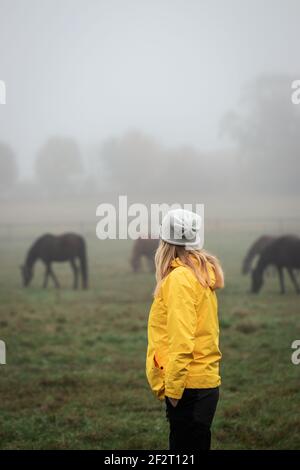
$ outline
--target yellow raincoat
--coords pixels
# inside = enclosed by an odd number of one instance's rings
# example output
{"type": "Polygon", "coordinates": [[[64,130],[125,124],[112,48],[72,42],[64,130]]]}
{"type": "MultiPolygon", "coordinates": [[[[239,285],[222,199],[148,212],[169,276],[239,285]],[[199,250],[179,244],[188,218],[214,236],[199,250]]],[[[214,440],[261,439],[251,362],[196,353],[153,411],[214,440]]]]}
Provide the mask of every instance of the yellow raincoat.
{"type": "Polygon", "coordinates": [[[210,287],[205,288],[199,282],[190,268],[183,265],[178,257],[172,263],[172,270],[162,283],[159,295],[154,300],[150,311],[148,323],[148,343],[146,365],[146,375],[152,391],[159,400],[164,400],[165,396],[180,399],[185,388],[212,388],[220,385],[219,364],[221,353],[219,349],[219,329],[217,309],[217,298],[213,288],[215,281],[214,267],[207,261],[207,265],[211,280],[210,287]]]}

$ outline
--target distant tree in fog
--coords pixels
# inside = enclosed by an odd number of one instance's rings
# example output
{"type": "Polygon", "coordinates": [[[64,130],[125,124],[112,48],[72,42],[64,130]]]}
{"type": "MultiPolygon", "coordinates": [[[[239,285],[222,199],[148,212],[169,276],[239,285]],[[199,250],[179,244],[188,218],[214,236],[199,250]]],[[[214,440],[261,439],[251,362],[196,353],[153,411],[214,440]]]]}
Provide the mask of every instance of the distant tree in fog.
{"type": "Polygon", "coordinates": [[[12,188],[16,182],[18,174],[16,159],[15,155],[13,151],[6,143],[0,142],[0,194],[4,194],[12,188]]]}
{"type": "Polygon", "coordinates": [[[119,138],[113,138],[106,140],[102,146],[100,154],[105,172],[109,180],[112,189],[129,192],[150,191],[154,191],[154,185],[160,186],[160,175],[165,162],[162,157],[163,149],[155,139],[137,131],[133,131],[119,138]]]}
{"type": "Polygon", "coordinates": [[[220,187],[215,185],[217,178],[218,171],[216,166],[213,165],[213,160],[208,152],[202,152],[195,148],[190,146],[179,146],[181,147],[169,149],[167,153],[168,173],[165,179],[168,190],[174,189],[183,193],[194,194],[198,200],[202,200],[213,190],[219,191],[220,187]]]}
{"type": "Polygon", "coordinates": [[[277,194],[299,192],[300,152],[300,107],[291,103],[291,88],[292,78],[280,76],[264,76],[255,80],[246,87],[240,105],[240,111],[228,113],[223,120],[222,129],[237,144],[236,175],[236,181],[240,181],[240,187],[277,194]]]}
{"type": "MultiPolygon", "coordinates": [[[[182,146],[175,148],[166,148],[154,139],[140,132],[135,131],[118,138],[109,139],[103,145],[101,151],[101,157],[105,173],[108,177],[112,190],[123,191],[127,194],[131,192],[151,195],[163,194],[175,198],[186,193],[195,195],[198,199],[204,196],[209,192],[220,189],[218,168],[215,164],[215,159],[206,153],[202,153],[190,146],[182,146]]],[[[221,161],[219,168],[224,168],[221,161]]],[[[222,178],[224,181],[224,171],[222,171],[222,178]]]]}
{"type": "Polygon", "coordinates": [[[35,168],[37,177],[42,186],[52,192],[67,193],[70,189],[76,185],[76,178],[82,174],[83,170],[79,147],[76,142],[72,138],[60,137],[52,137],[44,144],[38,153],[35,168]]]}

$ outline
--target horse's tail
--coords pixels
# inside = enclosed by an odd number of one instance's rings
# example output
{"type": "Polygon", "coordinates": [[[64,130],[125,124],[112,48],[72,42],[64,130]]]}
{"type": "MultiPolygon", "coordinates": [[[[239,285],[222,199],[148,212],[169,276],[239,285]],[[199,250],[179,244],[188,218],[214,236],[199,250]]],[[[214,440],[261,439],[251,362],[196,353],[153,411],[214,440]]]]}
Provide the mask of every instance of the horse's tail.
{"type": "Polygon", "coordinates": [[[87,255],[86,244],[83,238],[82,241],[80,248],[79,256],[81,269],[82,281],[82,285],[85,290],[88,286],[88,274],[87,255]]]}

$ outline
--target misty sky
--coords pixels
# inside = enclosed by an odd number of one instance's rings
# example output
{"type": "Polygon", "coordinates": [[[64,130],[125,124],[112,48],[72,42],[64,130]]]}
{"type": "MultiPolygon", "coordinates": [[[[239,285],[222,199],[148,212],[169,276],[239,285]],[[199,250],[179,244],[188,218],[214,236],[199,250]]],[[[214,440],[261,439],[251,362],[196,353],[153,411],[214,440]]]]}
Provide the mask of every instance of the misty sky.
{"type": "Polygon", "coordinates": [[[7,105],[0,105],[0,139],[12,145],[17,154],[23,175],[30,175],[36,151],[50,135],[75,136],[87,157],[106,137],[117,136],[132,129],[139,129],[156,137],[168,145],[190,144],[202,149],[220,147],[226,144],[219,138],[218,125],[224,113],[237,105],[243,84],[263,73],[289,74],[297,78],[300,6],[300,1],[256,0],[0,0],[0,78],[7,83],[7,105]]]}

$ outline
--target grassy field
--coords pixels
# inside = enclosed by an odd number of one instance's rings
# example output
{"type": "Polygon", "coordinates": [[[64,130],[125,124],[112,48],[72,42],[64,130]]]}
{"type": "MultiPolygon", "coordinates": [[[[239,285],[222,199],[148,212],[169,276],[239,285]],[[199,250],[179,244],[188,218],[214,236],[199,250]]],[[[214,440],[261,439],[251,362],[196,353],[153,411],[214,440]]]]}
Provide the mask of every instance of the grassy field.
{"type": "MultiPolygon", "coordinates": [[[[85,292],[72,290],[69,266],[53,266],[64,287],[58,293],[53,287],[42,290],[42,266],[37,267],[33,284],[28,290],[21,289],[18,265],[22,262],[29,240],[1,241],[0,306],[0,338],[7,343],[7,365],[0,366],[0,448],[5,449],[166,449],[168,444],[168,427],[163,403],[156,401],[148,387],[144,371],[145,365],[147,320],[154,281],[151,273],[135,275],[130,272],[128,261],[132,242],[114,241],[100,242],[91,237],[88,241],[90,273],[90,289],[85,292]]],[[[250,242],[255,238],[255,234],[228,234],[206,234],[207,247],[218,254],[224,265],[226,276],[226,289],[219,293],[219,310],[223,358],[221,370],[223,380],[220,400],[213,428],[213,449],[300,449],[300,368],[291,363],[291,342],[300,338],[300,318],[299,299],[289,282],[287,296],[280,296],[277,278],[269,278],[263,292],[257,296],[249,294],[249,278],[240,276],[241,260],[250,242]]]]}

